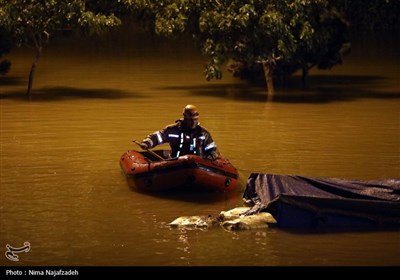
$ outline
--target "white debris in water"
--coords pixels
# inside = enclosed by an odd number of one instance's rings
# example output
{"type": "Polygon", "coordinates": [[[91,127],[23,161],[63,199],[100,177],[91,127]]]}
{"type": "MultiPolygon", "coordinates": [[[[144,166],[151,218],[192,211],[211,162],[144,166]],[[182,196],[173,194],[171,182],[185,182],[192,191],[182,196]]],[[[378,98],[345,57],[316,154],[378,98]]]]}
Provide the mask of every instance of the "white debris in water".
{"type": "Polygon", "coordinates": [[[270,223],[275,225],[276,221],[270,213],[264,212],[260,212],[262,213],[259,213],[247,216],[241,216],[232,220],[227,220],[222,222],[221,225],[223,228],[231,231],[240,230],[258,229],[263,228],[268,228],[270,223]]]}
{"type": "Polygon", "coordinates": [[[227,211],[221,211],[219,215],[219,218],[223,221],[236,219],[241,217],[244,213],[248,212],[251,208],[252,207],[237,207],[227,211]]]}
{"type": "Polygon", "coordinates": [[[244,214],[248,212],[252,207],[238,207],[227,211],[221,211],[218,217],[212,217],[211,215],[205,216],[183,216],[176,219],[167,225],[174,227],[199,228],[208,228],[218,224],[225,229],[230,231],[255,229],[266,228],[271,224],[275,224],[277,222],[271,214],[266,212],[262,212],[251,215],[245,216],[244,214]]]}
{"type": "Polygon", "coordinates": [[[172,227],[183,227],[202,228],[207,228],[212,226],[217,222],[210,216],[183,216],[176,219],[170,223],[168,225],[172,227]]]}

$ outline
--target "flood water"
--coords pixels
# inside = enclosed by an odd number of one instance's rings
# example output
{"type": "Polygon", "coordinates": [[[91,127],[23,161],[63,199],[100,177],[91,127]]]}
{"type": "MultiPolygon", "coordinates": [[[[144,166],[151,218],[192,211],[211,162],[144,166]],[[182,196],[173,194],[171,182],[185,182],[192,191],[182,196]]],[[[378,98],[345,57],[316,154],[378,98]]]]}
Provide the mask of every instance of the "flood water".
{"type": "Polygon", "coordinates": [[[274,228],[235,232],[228,232],[219,227],[203,230],[171,229],[166,225],[180,215],[217,215],[220,211],[243,205],[242,196],[248,175],[253,172],[367,180],[400,177],[400,128],[399,39],[394,37],[358,37],[349,56],[345,57],[344,64],[327,71],[312,71],[307,90],[300,90],[298,77],[293,77],[292,86],[278,89],[273,102],[267,101],[263,88],[248,85],[224,72],[223,80],[207,82],[202,73],[206,59],[200,55],[191,40],[168,41],[136,31],[128,37],[110,35],[106,38],[86,38],[80,41],[62,39],[51,41],[38,63],[32,98],[25,97],[26,84],[33,53],[30,49],[19,49],[5,57],[12,60],[12,70],[7,77],[0,77],[0,142],[1,146],[0,229],[0,265],[40,265],[149,266],[371,266],[400,265],[400,231],[346,231],[292,232],[274,228]],[[165,196],[138,193],[128,187],[119,165],[119,158],[125,150],[137,148],[131,139],[141,140],[149,133],[162,128],[181,116],[182,108],[187,104],[194,104],[200,109],[200,121],[212,134],[220,150],[240,171],[240,188],[229,194],[181,194],[165,196]],[[30,243],[31,251],[19,254],[19,262],[12,262],[5,257],[6,245],[21,247],[26,242],[30,243]]]}

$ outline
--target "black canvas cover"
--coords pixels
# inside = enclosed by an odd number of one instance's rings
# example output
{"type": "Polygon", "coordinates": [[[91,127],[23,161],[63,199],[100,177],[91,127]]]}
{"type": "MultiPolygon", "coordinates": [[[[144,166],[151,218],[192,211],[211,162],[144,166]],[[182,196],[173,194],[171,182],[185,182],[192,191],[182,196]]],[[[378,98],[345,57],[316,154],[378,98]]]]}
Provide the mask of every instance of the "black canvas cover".
{"type": "Polygon", "coordinates": [[[264,211],[270,212],[278,222],[278,226],[287,227],[305,227],[325,225],[340,226],[363,225],[400,225],[400,179],[393,179],[362,181],[333,178],[319,178],[291,175],[284,175],[253,173],[249,176],[243,198],[247,203],[251,203],[253,207],[248,214],[264,211]]]}

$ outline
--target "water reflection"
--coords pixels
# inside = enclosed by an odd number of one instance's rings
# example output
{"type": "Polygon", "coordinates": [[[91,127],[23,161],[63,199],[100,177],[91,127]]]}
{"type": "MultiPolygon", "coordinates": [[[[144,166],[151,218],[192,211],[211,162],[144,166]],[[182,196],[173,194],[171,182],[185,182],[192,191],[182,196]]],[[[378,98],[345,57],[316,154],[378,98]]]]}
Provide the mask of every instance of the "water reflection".
{"type": "MultiPolygon", "coordinates": [[[[241,195],[248,175],[254,172],[368,180],[395,177],[400,175],[400,121],[398,51],[393,37],[386,38],[387,44],[376,44],[370,39],[353,47],[354,56],[347,59],[344,65],[329,71],[313,71],[306,90],[297,89],[300,79],[295,77],[289,86],[278,90],[273,102],[266,102],[264,88],[231,78],[226,72],[222,81],[205,82],[202,70],[206,60],[186,43],[165,41],[140,34],[136,37],[74,42],[56,42],[48,47],[38,66],[33,95],[30,101],[25,97],[27,73],[31,60],[30,50],[19,50],[12,54],[13,67],[8,77],[0,77],[1,212],[0,245],[31,243],[32,250],[20,257],[22,265],[279,265],[400,265],[399,231],[303,233],[282,231],[274,228],[252,231],[228,232],[219,227],[203,230],[172,230],[166,225],[178,217],[186,215],[213,215],[242,205],[241,195]],[[145,194],[129,189],[118,163],[123,152],[134,148],[130,140],[139,139],[163,125],[180,117],[181,108],[187,104],[195,104],[201,110],[202,124],[210,130],[221,151],[239,170],[241,183],[238,192],[214,196],[187,194],[173,195],[145,194]],[[379,58],[368,53],[380,53],[379,58]]],[[[4,256],[0,263],[10,265],[4,256]]]]}

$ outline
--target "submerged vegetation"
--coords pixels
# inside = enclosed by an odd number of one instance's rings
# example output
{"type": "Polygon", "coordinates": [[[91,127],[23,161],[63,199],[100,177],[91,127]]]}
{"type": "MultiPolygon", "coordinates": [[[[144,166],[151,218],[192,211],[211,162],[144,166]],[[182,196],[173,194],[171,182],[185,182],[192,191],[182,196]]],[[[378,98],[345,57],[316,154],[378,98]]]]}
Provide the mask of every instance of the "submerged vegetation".
{"type": "MultiPolygon", "coordinates": [[[[227,65],[230,72],[235,76],[245,79],[253,80],[262,77],[266,82],[268,95],[274,95],[274,81],[283,81],[298,70],[302,71],[304,83],[308,72],[312,68],[328,69],[343,62],[343,55],[351,48],[347,34],[350,29],[365,30],[397,30],[399,26],[398,14],[400,3],[394,0],[374,0],[365,2],[360,0],[226,0],[101,0],[56,0],[46,1],[24,0],[0,0],[0,57],[11,51],[12,47],[26,45],[32,47],[35,51],[28,82],[27,94],[31,93],[36,65],[48,40],[66,31],[84,34],[100,34],[122,24],[122,18],[134,21],[143,26],[149,31],[171,39],[184,33],[192,36],[203,54],[210,58],[203,72],[207,80],[222,78],[222,66],[227,65]]],[[[0,61],[0,74],[6,74],[10,68],[10,62],[6,60],[0,61]]]]}
{"type": "Polygon", "coordinates": [[[86,8],[84,0],[61,0],[43,1],[21,0],[0,0],[0,27],[5,29],[13,40],[16,46],[26,45],[34,49],[35,53],[29,76],[27,94],[30,95],[37,63],[42,54],[43,48],[53,35],[58,32],[64,30],[75,30],[89,34],[96,33],[101,33],[109,28],[120,24],[120,19],[112,14],[108,15],[100,13],[96,13],[86,8]]]}

